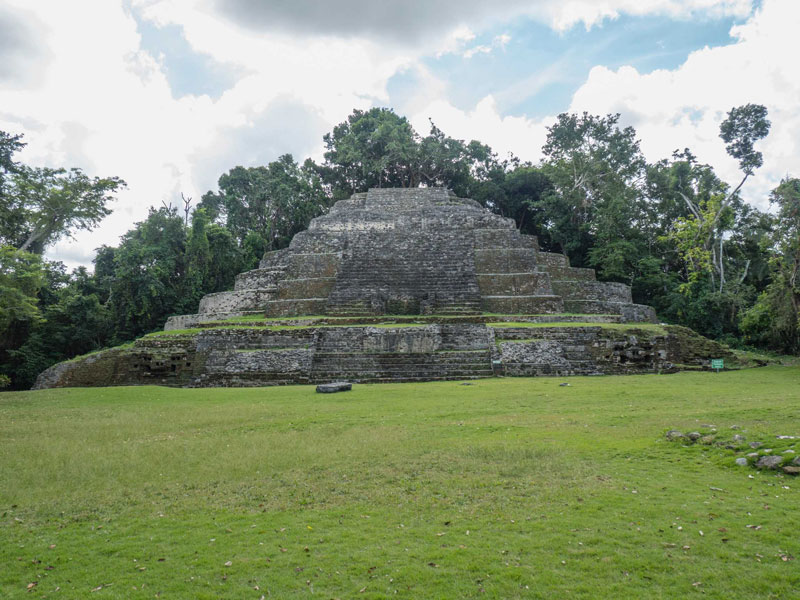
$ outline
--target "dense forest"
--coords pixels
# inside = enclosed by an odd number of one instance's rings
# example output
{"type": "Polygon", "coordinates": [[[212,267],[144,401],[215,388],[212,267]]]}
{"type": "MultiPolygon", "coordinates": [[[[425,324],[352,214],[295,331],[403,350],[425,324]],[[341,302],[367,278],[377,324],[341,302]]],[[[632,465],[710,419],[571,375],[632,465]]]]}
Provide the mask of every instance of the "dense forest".
{"type": "Polygon", "coordinates": [[[432,124],[427,137],[416,132],[407,120],[388,109],[357,110],[323,138],[326,151],[321,165],[309,159],[300,164],[288,153],[265,166],[233,168],[219,178],[217,191],[208,191],[193,208],[188,202],[151,208],[147,217],[122,236],[118,247],[98,247],[93,272],[81,267],[69,273],[61,262],[43,259],[44,250],[72,231],[101,227],[115,193],[126,184],[118,177],[90,178],[78,169],[32,168],[14,159],[24,142],[21,136],[0,131],[0,387],[28,388],[41,370],[56,362],[129,340],[162,327],[169,315],[195,312],[202,295],[231,288],[235,274],[255,267],[265,251],[281,248],[335,201],[371,187],[447,186],[460,196],[473,198],[494,212],[514,219],[522,232],[537,235],[543,249],[567,253],[573,266],[594,267],[600,280],[623,282],[632,286],[634,301],[655,307],[661,321],[686,325],[705,335],[735,346],[749,346],[782,353],[800,353],[800,179],[787,176],[770,194],[771,212],[761,212],[742,200],[740,192],[764,160],[754,145],[770,131],[765,107],[750,105],[733,108],[720,124],[720,142],[739,164],[741,178],[723,182],[709,165],[700,163],[688,148],[655,163],[645,161],[634,128],[619,126],[619,115],[561,114],[549,129],[540,164],[530,164],[512,156],[503,159],[484,143],[453,139],[432,124]]]}

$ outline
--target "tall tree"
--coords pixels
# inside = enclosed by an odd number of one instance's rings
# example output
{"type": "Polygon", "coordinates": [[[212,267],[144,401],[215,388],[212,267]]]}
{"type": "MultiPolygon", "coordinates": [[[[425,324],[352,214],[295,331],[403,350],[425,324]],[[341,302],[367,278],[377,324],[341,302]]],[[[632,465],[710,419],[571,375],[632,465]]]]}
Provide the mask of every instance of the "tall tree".
{"type": "Polygon", "coordinates": [[[30,322],[38,320],[40,316],[37,296],[44,280],[44,274],[42,268],[40,257],[27,252],[17,250],[10,245],[0,246],[0,337],[4,341],[0,343],[0,349],[12,340],[8,329],[16,322],[30,322]]]}
{"type": "MultiPolygon", "coordinates": [[[[623,274],[617,264],[620,256],[630,256],[630,248],[609,248],[609,254],[589,254],[598,239],[607,244],[624,238],[618,226],[624,225],[627,233],[632,232],[639,214],[635,206],[639,198],[639,186],[643,180],[645,164],[634,129],[630,127],[620,128],[618,124],[620,115],[594,116],[585,112],[581,115],[563,113],[559,115],[555,124],[549,128],[544,149],[544,169],[553,186],[553,190],[545,199],[543,206],[549,217],[551,238],[568,256],[575,266],[593,266],[615,278],[623,274]],[[597,221],[600,214],[608,214],[610,218],[597,221]]],[[[630,271],[630,265],[621,270],[630,271]]]]}
{"type": "Polygon", "coordinates": [[[15,173],[19,170],[20,166],[12,157],[25,146],[21,134],[13,135],[1,130],[0,131],[0,197],[4,192],[4,188],[7,177],[11,174],[15,173]]]}
{"type": "Polygon", "coordinates": [[[772,281],[759,296],[757,301],[742,317],[742,328],[748,341],[765,345],[777,350],[793,354],[800,353],[800,179],[787,177],[772,191],[770,199],[772,204],[777,207],[777,216],[773,235],[774,253],[770,262],[772,281]]]}
{"type": "Polygon", "coordinates": [[[430,134],[422,138],[405,118],[386,108],[374,108],[368,111],[356,110],[323,138],[326,146],[325,164],[317,168],[325,183],[330,187],[334,199],[345,198],[356,192],[362,192],[374,187],[394,187],[445,186],[460,195],[478,197],[485,186],[503,175],[508,167],[509,161],[500,161],[490,147],[474,140],[468,143],[448,136],[431,122],[430,134]]]}
{"type": "Polygon", "coordinates": [[[3,191],[0,195],[0,243],[10,244],[21,250],[41,254],[47,246],[79,229],[92,230],[111,212],[107,205],[114,198],[113,194],[126,185],[119,177],[91,178],[78,169],[34,168],[17,164],[2,180],[3,191]]]}
{"type": "MultiPolygon", "coordinates": [[[[225,225],[235,237],[240,246],[244,247],[248,236],[258,235],[267,250],[279,249],[288,244],[294,234],[306,228],[311,219],[324,211],[328,204],[328,200],[319,177],[309,164],[299,166],[288,153],[265,166],[246,168],[238,166],[219,178],[219,192],[207,192],[198,207],[206,210],[209,216],[225,225]]],[[[258,245],[255,241],[251,240],[249,246],[258,245]]]]}
{"type": "Polygon", "coordinates": [[[193,311],[197,308],[193,298],[186,298],[185,293],[186,258],[185,254],[186,232],[183,219],[175,209],[163,208],[156,210],[151,208],[147,219],[138,223],[121,238],[121,244],[114,252],[113,263],[114,273],[109,304],[117,324],[117,341],[125,341],[147,332],[162,328],[168,315],[193,311]]]}
{"type": "Polygon", "coordinates": [[[551,224],[544,207],[545,198],[553,192],[553,184],[542,168],[527,164],[519,165],[507,172],[496,172],[486,183],[479,187],[474,198],[498,214],[515,220],[517,227],[524,233],[537,236],[543,250],[550,250],[553,245],[550,235],[551,224]]]}
{"type": "Polygon", "coordinates": [[[686,263],[690,274],[690,282],[696,282],[709,272],[718,292],[722,293],[729,275],[725,269],[725,232],[731,228],[734,220],[734,214],[731,208],[745,182],[763,163],[763,156],[753,145],[768,134],[771,125],[767,118],[767,110],[763,105],[748,104],[740,107],[734,107],[720,126],[720,137],[725,142],[727,154],[738,160],[743,176],[740,182],[733,188],[726,186],[724,190],[699,203],[682,194],[691,214],[677,221],[673,234],[673,239],[686,263]]]}
{"type": "Polygon", "coordinates": [[[332,131],[323,137],[326,150],[325,154],[327,179],[332,188],[335,198],[349,197],[353,193],[373,187],[417,187],[419,179],[418,169],[414,168],[417,161],[418,136],[406,118],[398,116],[389,108],[373,108],[367,111],[356,110],[343,122],[335,126],[332,131]]]}

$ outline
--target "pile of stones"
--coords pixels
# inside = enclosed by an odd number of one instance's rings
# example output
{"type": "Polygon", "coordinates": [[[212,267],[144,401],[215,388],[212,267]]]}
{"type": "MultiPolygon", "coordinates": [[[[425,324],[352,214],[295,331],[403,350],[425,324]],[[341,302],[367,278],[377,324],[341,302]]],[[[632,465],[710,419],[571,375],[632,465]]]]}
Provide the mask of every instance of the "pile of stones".
{"type": "MultiPolygon", "coordinates": [[[[800,459],[794,447],[796,440],[800,440],[800,436],[779,435],[775,436],[775,443],[769,444],[762,441],[748,441],[743,433],[736,433],[729,439],[725,439],[713,426],[703,431],[693,431],[685,433],[675,429],[670,430],[664,435],[669,442],[678,442],[684,445],[693,445],[697,444],[722,448],[733,451],[738,455],[735,460],[735,464],[741,466],[750,466],[760,470],[775,470],[791,475],[800,475],[800,459]]],[[[741,428],[735,425],[730,428],[736,430],[741,428]]]]}

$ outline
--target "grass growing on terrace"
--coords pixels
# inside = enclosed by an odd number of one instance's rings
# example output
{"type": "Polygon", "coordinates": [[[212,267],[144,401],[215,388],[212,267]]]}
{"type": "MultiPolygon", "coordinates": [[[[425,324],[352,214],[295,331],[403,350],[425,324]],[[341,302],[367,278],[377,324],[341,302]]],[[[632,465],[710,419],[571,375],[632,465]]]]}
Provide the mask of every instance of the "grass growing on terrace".
{"type": "Polygon", "coordinates": [[[192,335],[219,330],[243,330],[266,331],[282,331],[327,328],[354,327],[387,328],[403,328],[424,327],[425,323],[373,323],[375,324],[341,325],[271,325],[262,327],[242,326],[219,326],[200,328],[178,329],[153,332],[145,335],[146,338],[192,335]]]}
{"type": "Polygon", "coordinates": [[[641,330],[661,335],[667,334],[663,326],[651,323],[609,323],[587,322],[499,322],[497,323],[487,323],[487,326],[497,328],[543,328],[566,327],[596,327],[621,331],[641,330]]]}
{"type": "Polygon", "coordinates": [[[800,480],[735,465],[730,450],[666,442],[663,432],[674,427],[687,432],[713,423],[724,436],[742,432],[750,440],[771,441],[778,435],[800,435],[800,368],[770,367],[736,372],[569,379],[569,388],[554,378],[481,380],[467,387],[455,382],[355,386],[349,394],[319,395],[309,386],[251,389],[172,389],[153,387],[70,389],[0,394],[0,598],[104,598],[294,598],[436,598],[789,598],[800,588],[798,545],[800,480]]]}
{"type": "MultiPolygon", "coordinates": [[[[404,320],[416,321],[435,320],[462,320],[466,317],[491,317],[495,318],[532,317],[549,317],[547,318],[589,316],[576,313],[556,313],[521,315],[512,315],[501,313],[483,313],[474,315],[470,314],[456,315],[449,314],[445,315],[395,315],[391,314],[379,315],[368,315],[364,318],[371,319],[404,320]]],[[[338,321],[336,320],[350,321],[359,317],[328,315],[309,315],[286,317],[268,317],[262,314],[237,317],[231,317],[217,321],[212,321],[208,323],[227,323],[252,322],[257,323],[290,321],[317,320],[338,321]]],[[[616,317],[619,315],[599,314],[589,315],[599,317],[616,317]]]]}

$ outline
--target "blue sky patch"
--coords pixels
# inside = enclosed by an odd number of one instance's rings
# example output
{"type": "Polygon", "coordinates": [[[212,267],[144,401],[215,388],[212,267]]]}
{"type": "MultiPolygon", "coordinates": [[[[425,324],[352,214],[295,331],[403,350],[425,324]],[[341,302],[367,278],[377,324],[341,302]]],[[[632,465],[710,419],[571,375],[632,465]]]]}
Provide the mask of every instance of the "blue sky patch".
{"type": "MultiPolygon", "coordinates": [[[[659,69],[675,69],[683,63],[691,52],[707,46],[719,46],[733,43],[729,31],[738,21],[732,18],[676,21],[657,17],[620,17],[587,30],[581,26],[576,26],[565,32],[559,33],[540,23],[527,19],[520,19],[512,26],[500,27],[479,36],[466,46],[490,45],[495,37],[504,33],[512,36],[505,48],[496,47],[489,53],[475,53],[470,59],[456,53],[428,59],[424,62],[433,74],[447,83],[447,95],[450,102],[460,110],[468,110],[489,93],[494,96],[501,114],[536,118],[563,111],[570,103],[573,94],[585,82],[592,67],[602,65],[614,69],[630,64],[643,74],[659,69]]],[[[389,82],[389,90],[402,96],[409,83],[409,74],[399,74],[389,82]]]]}
{"type": "Polygon", "coordinates": [[[195,52],[184,37],[183,27],[176,25],[169,25],[158,27],[146,20],[140,18],[134,14],[142,40],[141,47],[161,62],[173,95],[175,99],[188,95],[207,95],[215,100],[236,83],[240,75],[235,67],[218,62],[209,56],[195,52]]]}

